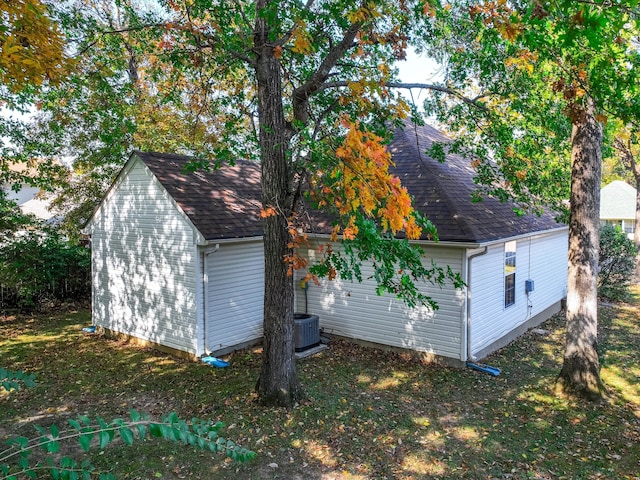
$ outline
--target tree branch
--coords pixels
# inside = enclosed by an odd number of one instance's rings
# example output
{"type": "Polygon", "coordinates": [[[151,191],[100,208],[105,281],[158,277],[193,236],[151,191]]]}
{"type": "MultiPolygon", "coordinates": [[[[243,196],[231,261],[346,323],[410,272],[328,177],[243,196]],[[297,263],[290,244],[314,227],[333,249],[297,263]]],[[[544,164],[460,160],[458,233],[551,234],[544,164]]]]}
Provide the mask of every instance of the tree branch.
{"type": "Polygon", "coordinates": [[[300,86],[293,91],[293,110],[294,118],[304,124],[308,123],[309,111],[309,99],[311,95],[323,89],[323,86],[333,68],[349,49],[353,47],[356,36],[363,26],[363,22],[355,22],[345,32],[340,42],[332,47],[321,63],[316,71],[300,86]]]}
{"type": "MultiPolygon", "coordinates": [[[[386,82],[384,85],[389,88],[404,89],[422,89],[436,91],[448,94],[456,97],[465,103],[473,106],[485,112],[489,112],[489,109],[478,100],[480,100],[488,95],[479,95],[473,98],[470,98],[451,88],[434,84],[418,83],[386,82]]],[[[331,88],[347,87],[349,83],[345,81],[326,82],[317,90],[323,90],[331,88]]]]}

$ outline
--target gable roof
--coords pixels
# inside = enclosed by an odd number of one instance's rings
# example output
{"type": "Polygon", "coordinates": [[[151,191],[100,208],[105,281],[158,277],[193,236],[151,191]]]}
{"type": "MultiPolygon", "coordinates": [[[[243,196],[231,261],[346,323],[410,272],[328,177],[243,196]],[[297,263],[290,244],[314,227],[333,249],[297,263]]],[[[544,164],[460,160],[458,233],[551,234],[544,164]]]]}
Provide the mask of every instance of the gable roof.
{"type": "Polygon", "coordinates": [[[616,219],[635,220],[636,216],[636,189],[631,186],[624,181],[616,180],[601,189],[600,216],[601,219],[607,219],[611,220],[616,219]]]}
{"type": "MultiPolygon", "coordinates": [[[[430,126],[416,127],[410,126],[405,129],[398,129],[389,148],[395,164],[391,171],[399,177],[414,199],[414,207],[429,218],[437,228],[440,241],[481,243],[564,227],[556,222],[551,214],[516,216],[512,203],[503,203],[488,196],[482,202],[472,203],[471,196],[476,187],[473,178],[475,173],[468,160],[456,155],[448,155],[443,164],[424,154],[434,141],[448,141],[443,134],[430,126]]],[[[259,214],[261,209],[260,164],[238,159],[233,167],[225,165],[211,172],[199,170],[193,173],[184,173],[185,165],[193,158],[179,155],[143,152],[135,153],[152,172],[204,237],[208,240],[262,236],[262,224],[259,214]]],[[[330,233],[331,229],[327,216],[320,214],[314,233],[330,233]]]]}
{"type": "Polygon", "coordinates": [[[260,166],[256,161],[236,160],[234,166],[224,165],[217,169],[209,172],[198,170],[192,173],[185,173],[185,167],[193,158],[187,156],[147,152],[134,152],[143,161],[200,232],[206,240],[262,236],[262,224],[260,219],[261,201],[260,166]]]}

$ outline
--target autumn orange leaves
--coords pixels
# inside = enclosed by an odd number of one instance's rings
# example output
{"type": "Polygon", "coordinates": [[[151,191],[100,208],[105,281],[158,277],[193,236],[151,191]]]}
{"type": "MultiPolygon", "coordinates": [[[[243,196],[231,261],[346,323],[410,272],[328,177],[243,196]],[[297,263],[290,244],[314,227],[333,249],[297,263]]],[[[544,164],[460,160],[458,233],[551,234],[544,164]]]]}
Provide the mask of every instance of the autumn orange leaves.
{"type": "MultiPolygon", "coordinates": [[[[349,217],[348,225],[341,231],[344,239],[352,239],[358,232],[355,223],[355,212],[360,209],[367,217],[378,219],[384,229],[395,235],[403,229],[409,239],[418,239],[422,231],[415,221],[411,199],[405,187],[401,185],[400,179],[388,172],[392,164],[391,155],[382,142],[382,138],[361,128],[359,122],[351,123],[345,120],[344,125],[348,130],[343,143],[335,150],[336,157],[339,161],[330,175],[335,181],[332,187],[324,186],[323,191],[327,200],[320,200],[326,202],[332,200],[341,216],[349,217]]],[[[334,228],[334,238],[339,232],[339,228],[334,228]]]]}
{"type": "MultiPolygon", "coordinates": [[[[319,208],[333,210],[341,220],[334,225],[331,234],[331,241],[335,243],[340,235],[343,240],[354,240],[360,231],[356,220],[360,217],[371,219],[381,226],[383,231],[395,235],[402,231],[408,239],[419,239],[423,229],[417,224],[411,198],[407,190],[401,183],[400,179],[388,171],[393,164],[390,152],[386,148],[383,138],[367,130],[360,123],[343,119],[342,123],[346,133],[342,142],[335,150],[332,166],[326,170],[319,170],[310,174],[310,198],[319,208]]],[[[295,226],[296,221],[288,218],[291,241],[288,246],[294,252],[301,246],[307,244],[307,235],[300,229],[295,226]]],[[[306,261],[295,252],[285,258],[290,267],[290,272],[307,266],[306,261]]],[[[272,206],[267,206],[260,213],[261,217],[269,217],[280,213],[272,206]]]]}

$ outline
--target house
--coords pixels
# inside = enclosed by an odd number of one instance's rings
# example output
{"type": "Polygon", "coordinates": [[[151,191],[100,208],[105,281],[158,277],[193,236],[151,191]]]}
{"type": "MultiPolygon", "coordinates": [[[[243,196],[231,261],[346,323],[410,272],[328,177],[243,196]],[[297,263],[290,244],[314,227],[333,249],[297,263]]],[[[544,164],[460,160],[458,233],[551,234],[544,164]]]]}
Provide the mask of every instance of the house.
{"type": "Polygon", "coordinates": [[[264,267],[260,207],[260,165],[246,160],[210,173],[199,171],[189,174],[182,173],[190,157],[164,154],[135,152],[121,171],[83,230],[92,237],[92,317],[95,325],[192,356],[199,356],[206,352],[223,352],[246,346],[262,337],[264,267]]]}
{"type": "MultiPolygon", "coordinates": [[[[0,185],[5,192],[7,200],[15,201],[22,213],[33,215],[38,219],[52,223],[56,221],[56,212],[50,209],[52,199],[44,197],[44,192],[39,188],[23,182],[17,188],[13,188],[9,185],[0,185]]],[[[30,176],[32,177],[36,175],[35,170],[29,167],[24,163],[15,163],[8,166],[9,171],[22,175],[30,176]]]]}
{"type": "Polygon", "coordinates": [[[620,226],[630,239],[634,238],[636,218],[636,189],[623,181],[617,180],[610,183],[601,189],[600,214],[600,218],[601,224],[611,224],[615,226],[620,226]]]}
{"type": "MultiPolygon", "coordinates": [[[[93,315],[95,325],[194,356],[210,353],[219,354],[256,342],[262,335],[263,253],[260,218],[260,173],[258,164],[242,160],[213,172],[182,173],[189,158],[175,155],[135,152],[126,164],[84,230],[92,237],[93,315]]],[[[391,295],[376,296],[372,282],[322,281],[320,285],[295,283],[297,310],[318,314],[323,332],[383,346],[414,350],[430,358],[455,364],[480,359],[559,310],[567,285],[567,226],[557,224],[550,215],[517,217],[512,206],[490,198],[472,204],[473,170],[468,161],[452,154],[441,164],[423,153],[432,141],[445,138],[430,126],[398,132],[390,150],[396,163],[395,171],[414,197],[414,205],[438,226],[440,241],[418,240],[427,260],[450,266],[464,278],[467,288],[420,286],[439,303],[439,309],[409,308],[391,295]]],[[[313,245],[299,252],[313,261],[318,259],[317,245],[327,242],[330,225],[314,229],[313,245]]]]}
{"type": "MultiPolygon", "coordinates": [[[[391,295],[377,296],[371,285],[342,281],[322,281],[319,288],[310,283],[306,292],[297,292],[298,308],[318,315],[324,332],[377,344],[422,352],[427,358],[453,364],[481,359],[559,311],[567,290],[568,228],[556,222],[550,214],[517,216],[512,205],[489,197],[478,203],[470,200],[476,187],[474,180],[474,171],[469,161],[457,155],[448,155],[443,164],[424,154],[434,141],[447,141],[446,137],[430,126],[397,131],[389,148],[396,166],[393,170],[414,198],[414,207],[426,215],[437,227],[439,238],[437,243],[424,239],[418,242],[424,250],[426,258],[451,267],[462,276],[467,286],[464,290],[422,284],[422,290],[437,301],[440,309],[409,308],[391,295]]],[[[312,262],[318,257],[316,248],[309,248],[306,254],[312,262]]],[[[363,269],[363,279],[370,272],[363,269]]]]}

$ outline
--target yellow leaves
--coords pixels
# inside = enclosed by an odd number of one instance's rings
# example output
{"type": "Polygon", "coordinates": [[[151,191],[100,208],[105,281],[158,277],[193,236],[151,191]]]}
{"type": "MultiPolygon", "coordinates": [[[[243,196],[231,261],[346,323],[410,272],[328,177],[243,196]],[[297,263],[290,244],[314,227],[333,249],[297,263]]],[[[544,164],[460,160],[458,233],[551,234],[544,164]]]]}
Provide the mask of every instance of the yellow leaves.
{"type": "Polygon", "coordinates": [[[354,97],[360,97],[364,93],[366,85],[363,81],[348,81],[347,86],[351,92],[353,98],[354,97]]]}
{"type": "Polygon", "coordinates": [[[13,0],[0,2],[0,82],[14,92],[19,92],[29,84],[38,86],[47,80],[55,83],[65,74],[67,69],[72,63],[64,54],[64,38],[57,25],[47,15],[46,6],[39,0],[13,0]]]}
{"type": "Polygon", "coordinates": [[[515,56],[507,58],[505,61],[505,66],[527,71],[527,73],[532,74],[534,70],[534,64],[538,61],[538,56],[537,52],[532,52],[528,50],[519,50],[515,56]]]}
{"type": "Polygon", "coordinates": [[[411,109],[410,105],[404,100],[400,98],[395,105],[393,111],[397,118],[404,119],[408,117],[411,109]]]}
{"type": "Polygon", "coordinates": [[[508,21],[506,21],[496,26],[499,32],[506,40],[514,42],[521,34],[524,30],[523,25],[515,23],[508,21]]]}
{"type": "Polygon", "coordinates": [[[347,20],[351,23],[364,23],[367,19],[380,17],[381,15],[375,2],[371,1],[372,2],[368,2],[361,7],[357,9],[346,14],[347,20]]]}
{"type": "Polygon", "coordinates": [[[330,238],[332,242],[336,242],[340,231],[340,227],[339,225],[335,225],[332,229],[331,235],[330,238]]]}
{"type": "MultiPolygon", "coordinates": [[[[411,199],[405,187],[401,185],[400,179],[388,172],[392,164],[391,155],[382,143],[382,138],[371,132],[361,130],[358,122],[354,123],[345,120],[344,125],[348,130],[342,145],[335,150],[336,157],[340,163],[333,171],[331,177],[338,180],[331,191],[324,190],[323,193],[329,196],[341,215],[350,217],[342,233],[344,239],[353,239],[358,232],[353,213],[360,209],[366,216],[377,218],[385,230],[388,230],[395,234],[403,229],[410,239],[418,239],[423,231],[415,222],[411,199]]],[[[340,227],[335,227],[331,235],[334,241],[340,233],[340,227]]]]}
{"type": "Polygon", "coordinates": [[[366,8],[362,7],[354,11],[347,13],[346,17],[349,22],[352,23],[364,22],[366,20],[367,16],[367,12],[366,8]]]}
{"type": "Polygon", "coordinates": [[[514,148],[510,145],[505,148],[504,157],[508,158],[512,158],[515,156],[515,152],[514,148]]]}
{"type": "Polygon", "coordinates": [[[388,78],[390,75],[390,69],[387,63],[381,63],[378,67],[378,69],[382,74],[384,78],[388,78]]]}
{"type": "MultiPolygon", "coordinates": [[[[622,128],[617,132],[616,137],[623,141],[625,143],[630,141],[632,137],[632,133],[629,128],[625,127],[623,128],[622,128]]],[[[596,118],[597,120],[597,115],[596,118]]]]}
{"type": "Polygon", "coordinates": [[[355,224],[355,217],[351,216],[348,223],[347,227],[345,228],[344,229],[342,234],[344,239],[349,240],[353,240],[357,234],[358,232],[358,228],[355,224]]]}
{"type": "Polygon", "coordinates": [[[291,49],[294,53],[306,54],[313,53],[315,49],[314,49],[311,38],[305,24],[303,22],[299,22],[297,26],[293,30],[291,38],[293,42],[291,49]]]}

